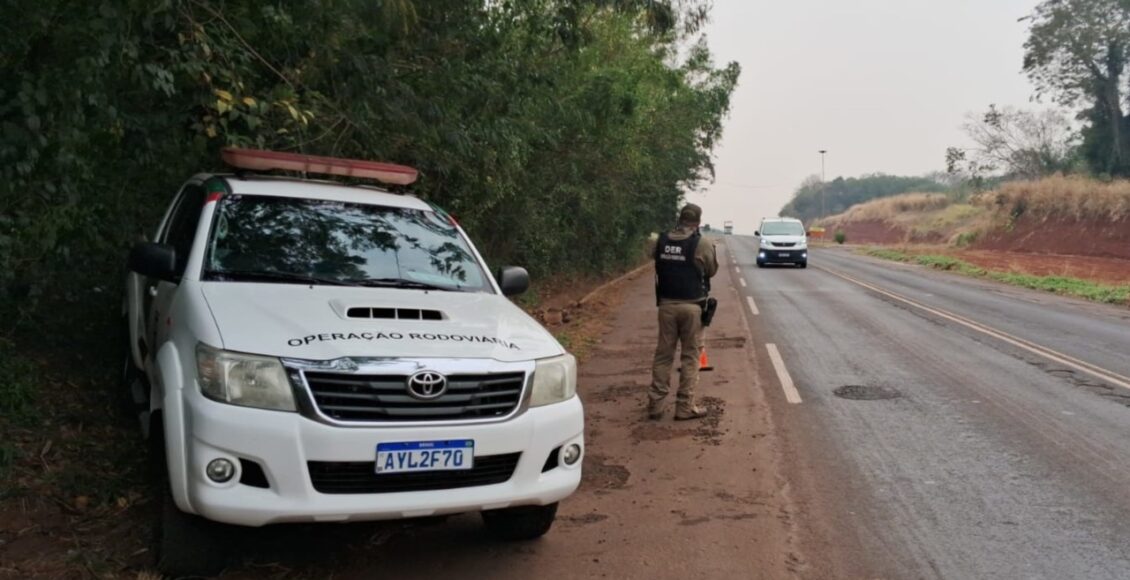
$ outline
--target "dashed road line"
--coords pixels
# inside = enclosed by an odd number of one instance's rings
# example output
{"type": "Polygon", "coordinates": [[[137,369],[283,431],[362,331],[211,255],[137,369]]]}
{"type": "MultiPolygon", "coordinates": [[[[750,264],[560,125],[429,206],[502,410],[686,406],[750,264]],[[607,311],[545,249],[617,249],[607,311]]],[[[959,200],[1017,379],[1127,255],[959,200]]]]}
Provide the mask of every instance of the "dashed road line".
{"type": "Polygon", "coordinates": [[[802,399],[791,378],[776,345],[772,343],[767,343],[766,347],[773,366],[783,390],[787,401],[792,404],[797,404],[802,403],[802,399]]]}
{"type": "Polygon", "coordinates": [[[739,267],[735,266],[734,269],[735,273],[739,275],[741,274],[741,271],[739,267]]]}
{"type": "Polygon", "coordinates": [[[742,287],[746,287],[747,285],[746,281],[745,281],[744,277],[738,279],[742,287]]]}
{"type": "Polygon", "coordinates": [[[1086,373],[1112,385],[1130,389],[1130,378],[1098,366],[996,329],[950,312],[923,304],[876,286],[824,267],[818,267],[824,271],[889,298],[974,330],[1055,362],[1086,373]]]}
{"type": "Polygon", "coordinates": [[[759,311],[757,306],[754,300],[751,296],[747,296],[746,299],[751,312],[754,315],[759,315],[759,311]]]}

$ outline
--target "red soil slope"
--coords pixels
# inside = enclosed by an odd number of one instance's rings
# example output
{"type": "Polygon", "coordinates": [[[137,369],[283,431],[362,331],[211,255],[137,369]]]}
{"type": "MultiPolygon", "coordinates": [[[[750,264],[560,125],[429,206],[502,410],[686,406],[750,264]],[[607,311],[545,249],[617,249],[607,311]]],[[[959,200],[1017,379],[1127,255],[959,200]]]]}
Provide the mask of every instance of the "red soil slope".
{"type": "Polygon", "coordinates": [[[1041,220],[1019,219],[1011,229],[997,229],[981,237],[973,247],[980,250],[996,250],[1042,254],[1054,254],[1130,260],[1130,220],[1125,219],[1117,221],[1080,220],[1070,217],[1041,220]]]}

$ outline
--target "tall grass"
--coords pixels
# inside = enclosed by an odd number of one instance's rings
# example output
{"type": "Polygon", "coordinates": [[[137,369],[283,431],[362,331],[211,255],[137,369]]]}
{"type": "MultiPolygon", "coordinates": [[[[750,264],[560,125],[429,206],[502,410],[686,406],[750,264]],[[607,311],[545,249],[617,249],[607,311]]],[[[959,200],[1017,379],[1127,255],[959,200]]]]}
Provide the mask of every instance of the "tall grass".
{"type": "Polygon", "coordinates": [[[872,220],[889,221],[905,213],[923,212],[942,209],[951,204],[947,195],[940,193],[908,193],[899,195],[877,199],[853,206],[841,215],[830,218],[848,222],[872,220]]]}
{"type": "Polygon", "coordinates": [[[1124,180],[1105,182],[1085,177],[1056,175],[1035,181],[1017,181],[1004,183],[998,189],[975,196],[971,203],[1001,213],[1014,220],[1026,215],[1042,219],[1061,217],[1069,217],[1078,220],[1091,219],[1117,221],[1130,219],[1130,181],[1124,180]]]}

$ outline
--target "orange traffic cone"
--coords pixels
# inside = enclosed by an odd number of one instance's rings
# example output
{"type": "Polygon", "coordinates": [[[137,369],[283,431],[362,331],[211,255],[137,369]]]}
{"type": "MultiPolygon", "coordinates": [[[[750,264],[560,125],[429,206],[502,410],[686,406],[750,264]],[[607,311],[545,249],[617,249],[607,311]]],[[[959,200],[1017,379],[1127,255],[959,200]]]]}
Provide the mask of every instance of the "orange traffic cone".
{"type": "Polygon", "coordinates": [[[709,364],[709,361],[705,346],[702,347],[700,347],[700,355],[699,360],[700,368],[700,372],[705,371],[711,371],[715,368],[709,364]]]}

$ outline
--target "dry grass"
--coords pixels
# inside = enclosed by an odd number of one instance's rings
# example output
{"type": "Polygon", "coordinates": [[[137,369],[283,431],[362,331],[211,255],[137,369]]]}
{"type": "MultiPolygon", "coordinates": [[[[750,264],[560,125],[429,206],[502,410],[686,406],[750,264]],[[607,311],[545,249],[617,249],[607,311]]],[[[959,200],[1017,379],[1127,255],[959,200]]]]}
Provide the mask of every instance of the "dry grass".
{"type": "Polygon", "coordinates": [[[974,204],[991,210],[1014,220],[1025,214],[1039,218],[1068,217],[1080,220],[1091,219],[1117,221],[1130,219],[1130,181],[1124,180],[1105,182],[1083,177],[1058,175],[1035,181],[1021,181],[1005,183],[997,190],[980,194],[973,199],[974,204]]]}
{"type": "Polygon", "coordinates": [[[870,201],[852,207],[842,214],[832,216],[816,223],[832,229],[851,223],[875,221],[884,222],[907,232],[907,241],[944,240],[954,240],[963,233],[981,228],[988,221],[986,208],[960,203],[953,203],[949,197],[940,193],[909,193],[870,201]]]}
{"type": "Polygon", "coordinates": [[[847,222],[873,220],[886,221],[891,221],[902,215],[909,213],[919,213],[942,209],[950,205],[950,200],[945,194],[937,193],[908,193],[899,195],[872,200],[852,207],[842,214],[828,218],[847,222]]]}
{"type": "Polygon", "coordinates": [[[931,242],[944,240],[958,247],[968,246],[981,237],[998,230],[1009,230],[1020,220],[1045,220],[1054,219],[1116,223],[1130,221],[1130,180],[1105,182],[1083,177],[1058,175],[1034,181],[1018,181],[1002,184],[998,189],[974,196],[970,203],[954,203],[943,193],[912,193],[877,199],[851,207],[843,213],[816,222],[831,230],[858,222],[882,222],[906,232],[906,241],[931,242]]]}

